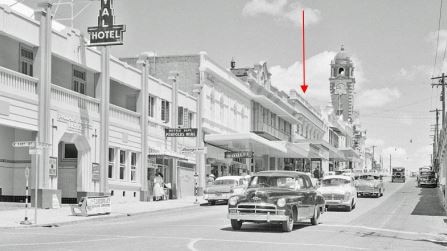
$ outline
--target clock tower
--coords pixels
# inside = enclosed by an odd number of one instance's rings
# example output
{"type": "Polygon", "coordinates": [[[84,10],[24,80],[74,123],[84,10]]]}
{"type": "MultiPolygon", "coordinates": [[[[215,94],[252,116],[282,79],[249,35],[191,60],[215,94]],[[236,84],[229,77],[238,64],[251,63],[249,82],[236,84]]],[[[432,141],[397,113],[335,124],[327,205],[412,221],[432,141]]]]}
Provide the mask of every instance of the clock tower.
{"type": "Polygon", "coordinates": [[[354,113],[354,88],[355,84],[354,71],[354,67],[352,61],[349,56],[345,51],[343,44],[340,50],[331,62],[330,88],[331,99],[336,115],[342,116],[343,120],[352,122],[354,113]]]}

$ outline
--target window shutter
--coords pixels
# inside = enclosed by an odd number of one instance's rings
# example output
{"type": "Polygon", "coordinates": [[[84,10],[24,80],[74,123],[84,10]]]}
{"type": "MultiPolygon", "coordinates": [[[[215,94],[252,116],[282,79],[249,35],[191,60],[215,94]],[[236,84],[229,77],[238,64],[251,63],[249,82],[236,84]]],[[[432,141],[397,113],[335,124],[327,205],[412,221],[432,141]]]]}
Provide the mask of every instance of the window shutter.
{"type": "Polygon", "coordinates": [[[183,109],[183,127],[186,128],[190,127],[189,122],[189,113],[188,109],[184,108],[183,109]]]}

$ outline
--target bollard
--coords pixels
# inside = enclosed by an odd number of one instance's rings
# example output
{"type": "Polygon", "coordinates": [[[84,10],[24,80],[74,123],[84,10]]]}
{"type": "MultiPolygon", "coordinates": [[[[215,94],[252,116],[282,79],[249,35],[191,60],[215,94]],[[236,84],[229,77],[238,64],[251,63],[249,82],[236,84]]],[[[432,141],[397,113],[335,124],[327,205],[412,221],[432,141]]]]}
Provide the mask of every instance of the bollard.
{"type": "Polygon", "coordinates": [[[195,180],[194,186],[194,190],[195,200],[194,204],[199,204],[198,199],[198,175],[196,172],[194,175],[194,182],[195,180]]]}
{"type": "Polygon", "coordinates": [[[29,167],[26,167],[25,172],[26,183],[25,198],[25,216],[24,221],[21,221],[20,224],[25,225],[31,225],[32,223],[28,220],[28,216],[27,212],[28,208],[29,204],[28,206],[29,187],[29,171],[30,173],[29,167]]]}

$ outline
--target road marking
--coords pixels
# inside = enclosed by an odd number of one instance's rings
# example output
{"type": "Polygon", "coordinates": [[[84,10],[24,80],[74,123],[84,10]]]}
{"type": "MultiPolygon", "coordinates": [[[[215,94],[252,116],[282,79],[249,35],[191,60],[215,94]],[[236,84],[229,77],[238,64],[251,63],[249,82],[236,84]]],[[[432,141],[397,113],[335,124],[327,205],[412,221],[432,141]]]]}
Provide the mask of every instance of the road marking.
{"type": "Polygon", "coordinates": [[[431,233],[421,232],[417,232],[398,230],[382,228],[369,227],[365,226],[357,225],[352,225],[332,224],[322,224],[317,227],[336,227],[355,228],[359,228],[367,230],[372,230],[377,231],[388,232],[404,234],[413,235],[427,235],[444,239],[440,234],[431,233]]]}
{"type": "Polygon", "coordinates": [[[201,240],[202,239],[191,239],[191,241],[189,242],[187,246],[189,250],[194,251],[198,251],[194,246],[195,243],[201,240]]]}

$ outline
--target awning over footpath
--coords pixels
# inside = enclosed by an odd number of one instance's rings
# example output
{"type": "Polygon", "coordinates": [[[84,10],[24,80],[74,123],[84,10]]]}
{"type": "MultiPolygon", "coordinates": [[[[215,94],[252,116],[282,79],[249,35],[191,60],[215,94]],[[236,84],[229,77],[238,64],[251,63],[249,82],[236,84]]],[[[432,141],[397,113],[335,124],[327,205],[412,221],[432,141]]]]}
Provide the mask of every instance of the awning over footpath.
{"type": "Polygon", "coordinates": [[[361,160],[360,159],[360,157],[358,153],[353,149],[341,149],[343,150],[339,150],[344,154],[346,160],[358,162],[357,161],[361,160]]]}
{"type": "Polygon", "coordinates": [[[339,161],[345,161],[345,155],[338,149],[327,142],[326,142],[322,140],[311,140],[310,142],[313,144],[321,146],[327,148],[329,152],[329,158],[332,159],[339,161]]]}
{"type": "Polygon", "coordinates": [[[160,150],[162,151],[158,151],[150,152],[149,151],[148,156],[154,158],[165,158],[169,159],[170,158],[174,158],[187,161],[188,159],[186,156],[176,152],[165,150],[160,150]]]}
{"type": "Polygon", "coordinates": [[[287,153],[287,149],[285,145],[281,144],[277,141],[271,141],[264,138],[254,133],[248,133],[241,133],[219,134],[209,134],[205,135],[204,142],[232,151],[253,151],[255,155],[262,155],[266,154],[272,156],[282,156],[287,153]]]}

